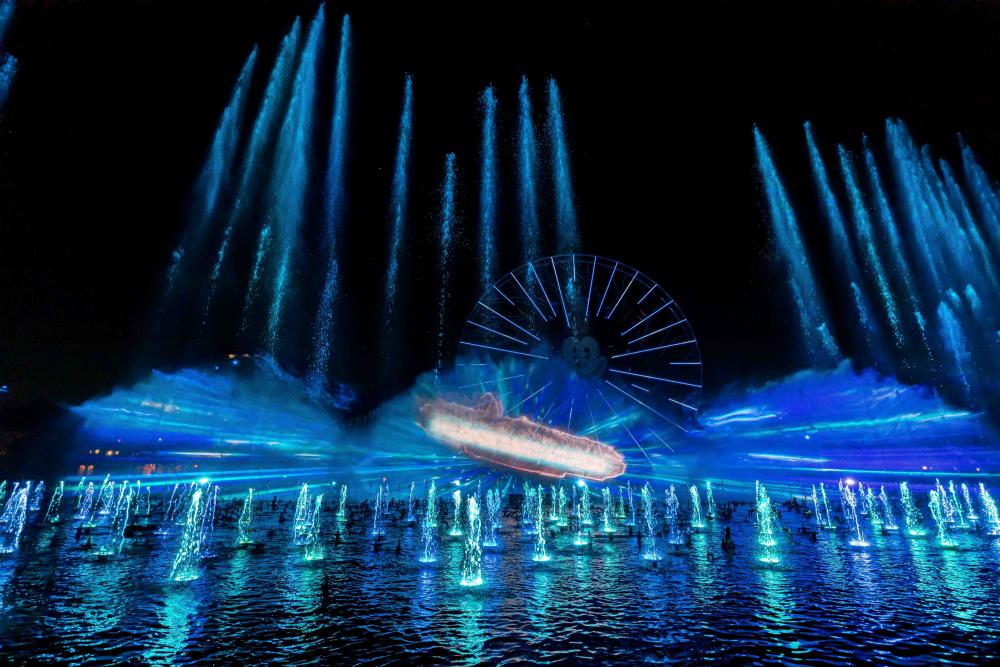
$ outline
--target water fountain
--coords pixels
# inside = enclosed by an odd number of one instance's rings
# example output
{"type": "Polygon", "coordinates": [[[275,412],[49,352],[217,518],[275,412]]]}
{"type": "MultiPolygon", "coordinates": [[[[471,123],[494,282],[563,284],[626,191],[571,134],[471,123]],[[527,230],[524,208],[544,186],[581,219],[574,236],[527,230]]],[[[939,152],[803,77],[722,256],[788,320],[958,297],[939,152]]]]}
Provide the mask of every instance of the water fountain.
{"type": "Polygon", "coordinates": [[[904,481],[900,483],[900,501],[903,508],[905,526],[908,535],[917,537],[927,535],[927,531],[923,526],[923,517],[920,511],[917,507],[910,491],[907,482],[904,481]]]}
{"type": "Polygon", "coordinates": [[[79,508],[76,514],[75,518],[86,522],[89,519],[93,502],[94,494],[95,492],[93,482],[89,482],[85,491],[79,504],[79,508]]]}
{"type": "Polygon", "coordinates": [[[879,497],[883,510],[883,517],[884,521],[883,526],[885,530],[893,531],[898,530],[898,526],[895,520],[891,502],[885,490],[884,486],[881,486],[879,497]]]}
{"type": "Polygon", "coordinates": [[[706,490],[706,501],[707,505],[706,518],[710,520],[715,520],[717,513],[717,508],[715,504],[711,482],[712,481],[706,480],[705,484],[706,490]]]}
{"type": "MultiPolygon", "coordinates": [[[[79,510],[82,500],[85,484],[86,477],[81,477],[76,488],[75,488],[73,497],[74,499],[74,510],[79,510]]],[[[0,486],[0,500],[2,500],[6,487],[6,480],[0,486]]]]}
{"type": "Polygon", "coordinates": [[[151,488],[147,485],[146,487],[142,487],[140,480],[137,485],[140,492],[137,495],[138,506],[136,514],[138,516],[149,517],[152,512],[152,507],[151,488]]]}
{"type": "Polygon", "coordinates": [[[655,540],[657,525],[654,503],[654,495],[647,481],[642,488],[641,495],[642,515],[644,523],[645,531],[643,551],[643,557],[645,560],[656,561],[660,560],[661,556],[657,550],[655,540]]]}
{"type": "Polygon", "coordinates": [[[555,485],[550,485],[549,502],[549,508],[548,521],[555,522],[559,520],[558,509],[557,493],[555,485]]]}
{"type": "Polygon", "coordinates": [[[776,549],[777,543],[775,537],[775,519],[772,505],[765,487],[758,482],[756,484],[756,495],[755,508],[758,543],[761,548],[761,553],[758,559],[761,563],[774,564],[781,562],[776,549]]]}
{"type": "Polygon", "coordinates": [[[340,492],[338,509],[336,517],[338,522],[342,522],[346,520],[347,516],[348,486],[345,484],[341,486],[340,492]]]}
{"type": "Polygon", "coordinates": [[[825,520],[826,518],[825,527],[829,530],[834,530],[836,526],[832,517],[829,503],[825,489],[825,484],[821,482],[820,485],[820,492],[823,505],[825,512],[825,520]]]}
{"type": "Polygon", "coordinates": [[[483,91],[481,98],[481,105],[483,113],[479,207],[479,264],[481,268],[480,289],[485,292],[492,285],[497,257],[495,238],[498,203],[498,184],[499,178],[497,148],[497,101],[494,88],[490,86],[483,91]]]}
{"type": "Polygon", "coordinates": [[[440,279],[438,305],[436,372],[440,373],[444,364],[444,345],[446,322],[446,311],[450,296],[451,280],[451,257],[453,250],[456,221],[456,153],[448,153],[445,158],[444,180],[441,192],[440,233],[440,253],[438,266],[440,279]]]}
{"type": "Polygon", "coordinates": [[[589,526],[593,525],[593,519],[592,515],[589,490],[585,482],[581,488],[581,503],[580,501],[581,524],[585,526],[589,526]]]}
{"type": "Polygon", "coordinates": [[[616,521],[620,524],[625,524],[627,517],[625,502],[624,487],[618,486],[618,493],[615,517],[616,521]]]}
{"type": "Polygon", "coordinates": [[[668,525],[668,533],[667,542],[671,545],[678,546],[684,544],[684,537],[680,530],[679,521],[679,500],[676,494],[674,486],[670,485],[666,492],[665,511],[665,518],[668,525]]]}
{"type": "Polygon", "coordinates": [[[534,534],[536,528],[534,523],[536,511],[535,508],[535,489],[529,487],[528,483],[524,481],[524,498],[520,516],[521,532],[525,535],[534,534]]]}
{"type": "Polygon", "coordinates": [[[811,498],[813,503],[815,516],[818,530],[822,530],[824,526],[823,513],[819,501],[815,484],[813,484],[811,498]]]}
{"type": "Polygon", "coordinates": [[[64,491],[64,482],[61,480],[51,496],[49,505],[45,515],[43,521],[47,523],[58,523],[61,519],[60,511],[61,507],[61,503],[64,491]]]}
{"type": "Polygon", "coordinates": [[[697,485],[691,485],[689,490],[691,498],[691,527],[696,530],[706,527],[702,519],[701,502],[697,485]]]}
{"type": "Polygon", "coordinates": [[[518,175],[520,210],[522,258],[526,262],[532,260],[541,255],[536,187],[537,177],[537,143],[532,115],[532,105],[527,77],[523,77],[519,89],[518,144],[518,175]]]}
{"type": "Polygon", "coordinates": [[[205,500],[205,508],[202,513],[200,530],[201,556],[203,558],[212,556],[212,538],[214,537],[216,508],[218,499],[219,489],[219,485],[214,485],[208,493],[205,500]]]}
{"type": "MultiPolygon", "coordinates": [[[[128,525],[133,496],[132,489],[128,488],[121,503],[116,504],[115,513],[111,522],[105,542],[98,549],[95,554],[98,559],[105,559],[121,553],[125,539],[125,531],[128,525]]],[[[122,488],[128,487],[127,482],[122,488]]]]}
{"type": "Polygon", "coordinates": [[[847,515],[847,522],[849,527],[854,535],[849,542],[852,546],[867,547],[870,543],[866,540],[859,517],[858,510],[858,502],[854,492],[849,483],[843,486],[844,492],[844,497],[847,515]]]}
{"type": "Polygon", "coordinates": [[[937,542],[943,548],[954,548],[958,544],[949,536],[947,526],[948,522],[942,501],[947,501],[937,489],[933,489],[929,491],[929,508],[933,519],[937,527],[937,542]]]}
{"type": "Polygon", "coordinates": [[[255,524],[254,488],[250,488],[244,500],[241,512],[238,521],[238,530],[237,545],[242,546],[254,544],[255,524]]]}
{"type": "Polygon", "coordinates": [[[25,523],[30,490],[26,487],[19,490],[13,490],[0,519],[0,553],[12,553],[18,551],[21,536],[25,523]]]}
{"type": "Polygon", "coordinates": [[[865,489],[865,505],[866,505],[869,518],[874,530],[880,530],[883,524],[884,523],[878,508],[878,501],[870,485],[865,489]]]}
{"type": "Polygon", "coordinates": [[[29,511],[38,511],[41,509],[41,505],[43,498],[45,489],[45,485],[44,481],[39,481],[32,494],[29,504],[29,511]]]}
{"type": "Polygon", "coordinates": [[[460,582],[461,586],[478,586],[483,583],[482,570],[482,546],[481,542],[482,528],[482,521],[480,516],[479,505],[474,495],[468,499],[468,519],[467,523],[468,529],[468,534],[465,542],[461,567],[462,576],[460,582]]]}
{"type": "Polygon", "coordinates": [[[560,527],[564,527],[568,525],[567,499],[564,488],[561,485],[558,490],[556,520],[556,525],[560,527]]]}
{"type": "Polygon", "coordinates": [[[990,531],[990,535],[1000,535],[1000,513],[995,502],[986,488],[984,483],[980,482],[979,489],[980,500],[990,531]]]}
{"type": "Polygon", "coordinates": [[[405,519],[405,523],[412,524],[416,522],[416,518],[414,512],[414,505],[415,501],[414,498],[415,482],[411,481],[407,503],[407,510],[405,519]]]}
{"type": "Polygon", "coordinates": [[[460,536],[463,534],[461,526],[461,515],[462,495],[460,489],[456,489],[452,495],[453,503],[453,517],[452,526],[449,532],[449,535],[455,537],[460,536]]]}
{"type": "MultiPolygon", "coordinates": [[[[311,517],[311,504],[308,484],[303,483],[300,490],[296,503],[292,527],[294,544],[300,546],[304,544],[309,528],[308,524],[311,517]]],[[[376,516],[378,511],[376,508],[376,516]]]]}
{"type": "Polygon", "coordinates": [[[97,510],[97,514],[103,516],[107,516],[113,513],[115,481],[103,485],[98,497],[97,510]]]}
{"type": "Polygon", "coordinates": [[[0,504],[4,503],[6,496],[7,480],[2,480],[4,481],[0,481],[0,504]]]}
{"type": "Polygon", "coordinates": [[[948,491],[949,489],[949,506],[952,512],[952,520],[958,528],[967,529],[969,525],[966,519],[965,514],[962,509],[962,505],[956,492],[956,488],[953,481],[949,481],[948,491]]]}
{"type": "Polygon", "coordinates": [[[321,542],[321,514],[323,494],[319,494],[315,499],[315,503],[310,522],[307,536],[304,545],[304,558],[308,561],[322,560],[325,555],[325,550],[321,542]]]}
{"type": "Polygon", "coordinates": [[[383,487],[380,483],[373,508],[373,525],[371,535],[377,539],[385,534],[385,529],[383,525],[384,500],[383,495],[383,487]]]}
{"type": "Polygon", "coordinates": [[[488,547],[495,547],[499,546],[499,540],[498,533],[501,525],[500,512],[500,493],[498,489],[492,489],[487,492],[486,500],[487,508],[487,532],[486,537],[483,542],[483,546],[488,547]]]}
{"type": "Polygon", "coordinates": [[[611,522],[612,506],[612,502],[609,489],[605,486],[602,490],[603,510],[603,524],[602,529],[605,534],[612,533],[616,530],[615,529],[611,522]]]}
{"type": "Polygon", "coordinates": [[[432,480],[429,488],[426,512],[421,525],[421,531],[422,553],[419,559],[421,563],[430,563],[436,561],[436,552],[435,535],[438,524],[437,515],[436,490],[434,481],[432,480]]]}
{"type": "Polygon", "coordinates": [[[200,575],[199,566],[201,545],[200,540],[200,523],[202,508],[202,489],[196,489],[192,495],[190,503],[186,516],[185,526],[177,553],[174,559],[170,575],[171,580],[181,582],[197,579],[200,575]]]}
{"type": "Polygon", "coordinates": [[[965,482],[961,483],[962,496],[964,500],[966,509],[966,517],[969,521],[974,522],[978,521],[979,518],[974,509],[969,488],[965,482]]]}
{"type": "Polygon", "coordinates": [[[631,485],[631,481],[627,481],[626,488],[626,496],[628,504],[628,520],[626,521],[626,525],[636,527],[636,512],[631,485]]]}
{"type": "MultiPolygon", "coordinates": [[[[544,535],[545,531],[544,522],[544,514],[542,504],[539,500],[537,504],[536,524],[537,530],[537,535],[533,557],[533,561],[538,562],[550,561],[550,557],[547,553],[546,548],[546,541],[544,535]]],[[[543,488],[540,484],[538,487],[538,497],[541,498],[544,492],[543,488]]],[[[606,504],[605,511],[605,520],[607,523],[608,517],[607,518],[608,507],[606,504]]],[[[608,491],[606,487],[603,492],[607,495],[608,491]]]]}

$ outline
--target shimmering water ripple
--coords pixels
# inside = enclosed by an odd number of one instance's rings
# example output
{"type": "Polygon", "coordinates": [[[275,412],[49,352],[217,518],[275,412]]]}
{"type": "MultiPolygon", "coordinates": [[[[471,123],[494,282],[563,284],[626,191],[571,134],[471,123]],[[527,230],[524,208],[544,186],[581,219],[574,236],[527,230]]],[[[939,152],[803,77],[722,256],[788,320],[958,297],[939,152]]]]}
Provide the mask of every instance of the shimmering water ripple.
{"type": "MultiPolygon", "coordinates": [[[[120,559],[100,563],[74,540],[74,526],[30,527],[21,553],[0,559],[0,655],[14,663],[114,661],[140,664],[241,663],[321,664],[329,660],[352,664],[530,662],[593,664],[713,660],[791,664],[840,664],[873,661],[883,664],[926,664],[945,659],[962,665],[996,660],[1000,636],[1000,598],[997,583],[1000,540],[981,534],[959,533],[960,550],[943,551],[930,539],[911,539],[899,534],[873,537],[869,549],[848,547],[845,533],[821,533],[814,544],[801,534],[781,538],[782,565],[767,569],[756,564],[752,529],[743,512],[729,525],[716,521],[694,536],[691,553],[666,556],[655,570],[642,560],[634,538],[595,542],[593,549],[573,547],[571,531],[549,540],[552,562],[532,563],[532,536],[521,537],[512,519],[504,526],[502,551],[486,549],[482,562],[486,584],[473,590],[459,586],[461,541],[444,538],[438,563],[426,567],[417,563],[419,529],[390,524],[384,546],[376,553],[360,521],[337,547],[333,544],[334,505],[324,518],[327,559],[307,564],[291,541],[291,522],[278,526],[276,512],[259,516],[260,535],[275,529],[260,553],[235,549],[235,526],[223,525],[215,532],[216,557],[204,561],[202,578],[186,583],[167,582],[177,536],[128,542],[120,559]],[[738,549],[733,560],[723,558],[719,546],[724,524],[732,527],[738,549]],[[331,592],[325,604],[322,593],[324,576],[331,592]]],[[[794,531],[806,518],[787,512],[784,521],[794,531]]]]}

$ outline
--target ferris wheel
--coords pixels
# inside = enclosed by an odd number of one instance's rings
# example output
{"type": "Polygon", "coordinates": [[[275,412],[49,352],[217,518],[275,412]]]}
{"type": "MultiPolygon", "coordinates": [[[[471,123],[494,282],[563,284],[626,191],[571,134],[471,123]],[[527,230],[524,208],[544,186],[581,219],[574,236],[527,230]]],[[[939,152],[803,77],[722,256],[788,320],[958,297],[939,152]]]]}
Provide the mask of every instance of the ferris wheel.
{"type": "Polygon", "coordinates": [[[466,321],[457,349],[454,389],[474,399],[485,394],[495,395],[507,416],[524,417],[536,423],[637,450],[648,459],[651,452],[673,451],[677,438],[696,424],[702,387],[702,365],[696,335],[680,307],[660,285],[637,270],[619,262],[594,255],[570,254],[535,259],[500,278],[481,296],[466,321]]]}

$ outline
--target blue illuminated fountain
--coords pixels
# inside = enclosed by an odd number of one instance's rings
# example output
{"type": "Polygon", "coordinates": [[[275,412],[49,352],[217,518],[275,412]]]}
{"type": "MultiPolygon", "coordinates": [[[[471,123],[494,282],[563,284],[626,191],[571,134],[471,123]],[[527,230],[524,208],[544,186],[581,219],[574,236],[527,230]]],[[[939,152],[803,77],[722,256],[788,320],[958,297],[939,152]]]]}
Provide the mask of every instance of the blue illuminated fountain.
{"type": "Polygon", "coordinates": [[[499,532],[501,525],[501,520],[500,507],[501,503],[499,490],[495,489],[487,490],[486,502],[487,506],[487,514],[486,525],[487,529],[486,536],[482,543],[484,547],[499,547],[499,532]]]}
{"type": "Polygon", "coordinates": [[[548,99],[548,124],[549,142],[552,148],[553,178],[555,186],[555,201],[557,252],[561,254],[579,251],[580,242],[577,216],[573,199],[573,194],[569,155],[565,131],[560,91],[554,78],[550,78],[547,83],[548,99]]]}
{"type": "Polygon", "coordinates": [[[612,522],[612,501],[609,489],[605,486],[602,490],[603,510],[603,518],[602,531],[607,534],[613,533],[615,528],[612,522]]]}
{"type": "Polygon", "coordinates": [[[39,481],[32,492],[29,504],[29,511],[39,511],[43,500],[45,489],[45,485],[44,481],[39,481]]]}
{"type": "Polygon", "coordinates": [[[29,493],[28,484],[24,488],[14,489],[6,503],[2,514],[0,514],[0,553],[12,553],[18,551],[22,534],[26,521],[29,493]]]}
{"type": "Polygon", "coordinates": [[[760,549],[759,561],[766,564],[775,564],[780,562],[777,550],[777,541],[775,537],[775,517],[770,498],[765,487],[756,481],[756,490],[755,513],[758,545],[760,549]]]}
{"type": "Polygon", "coordinates": [[[657,529],[657,522],[654,504],[654,494],[647,481],[642,488],[641,493],[642,516],[644,524],[645,532],[643,551],[643,556],[644,560],[657,561],[662,558],[657,550],[655,540],[657,529]]]}
{"type": "Polygon", "coordinates": [[[482,519],[480,515],[479,506],[475,495],[468,498],[468,516],[467,520],[468,532],[464,546],[461,568],[462,575],[459,583],[463,586],[478,586],[483,583],[482,568],[482,519]]]}
{"type": "Polygon", "coordinates": [[[705,527],[705,524],[702,518],[701,501],[697,485],[691,485],[689,490],[691,499],[691,527],[694,529],[701,529],[705,527]]]}
{"type": "MultiPolygon", "coordinates": [[[[536,538],[532,560],[536,562],[545,562],[550,560],[551,558],[547,552],[545,536],[545,518],[543,508],[543,504],[541,500],[544,494],[543,487],[539,484],[537,492],[538,501],[536,505],[535,525],[536,527],[536,538]]],[[[606,522],[607,520],[607,506],[606,508],[606,522]]],[[[607,488],[603,489],[607,494],[607,488]]]]}
{"type": "MultiPolygon", "coordinates": [[[[294,544],[301,546],[303,545],[308,534],[309,526],[309,522],[311,518],[311,502],[308,484],[303,483],[297,498],[292,527],[294,544]]],[[[376,523],[378,509],[376,507],[376,523]]]]}
{"type": "Polygon", "coordinates": [[[893,531],[898,530],[898,526],[895,520],[895,515],[893,511],[892,505],[888,495],[885,490],[884,486],[880,487],[879,499],[882,506],[884,519],[883,526],[885,530],[893,531]]]}
{"type": "Polygon", "coordinates": [[[480,285],[481,291],[486,291],[492,284],[497,262],[496,233],[498,210],[498,184],[499,178],[497,148],[497,101],[494,88],[490,85],[482,92],[481,101],[483,119],[481,149],[480,191],[479,202],[479,247],[480,285]]]}
{"type": "Polygon", "coordinates": [[[450,299],[451,279],[451,261],[452,247],[454,243],[456,207],[456,154],[448,153],[445,159],[444,177],[441,194],[440,227],[439,243],[440,247],[439,265],[440,287],[438,307],[437,356],[436,369],[440,372],[444,363],[444,346],[446,323],[446,305],[450,299]]]}
{"type": "Polygon", "coordinates": [[[169,577],[173,581],[182,582],[194,580],[200,576],[201,540],[201,515],[204,510],[202,499],[202,490],[198,487],[192,494],[186,517],[185,526],[169,577]]]}
{"type": "Polygon", "coordinates": [[[383,486],[380,482],[373,508],[373,516],[371,536],[378,539],[385,535],[385,529],[383,523],[384,506],[386,501],[383,495],[383,486]]]}
{"type": "Polygon", "coordinates": [[[923,517],[913,498],[906,481],[900,482],[900,501],[903,509],[905,525],[907,532],[910,536],[918,537],[926,535],[927,531],[923,526],[923,517]]]}
{"type": "Polygon", "coordinates": [[[980,482],[979,489],[980,500],[989,530],[991,535],[1000,535],[1000,513],[995,502],[986,488],[984,483],[980,482]]]}
{"type": "Polygon", "coordinates": [[[407,73],[404,80],[404,93],[400,118],[390,203],[390,214],[391,228],[389,256],[385,285],[386,289],[384,309],[386,325],[393,326],[400,278],[399,271],[402,258],[402,250],[406,227],[409,184],[409,166],[412,147],[413,121],[413,77],[407,73]]]}
{"type": "Polygon", "coordinates": [[[255,544],[255,516],[254,489],[250,487],[244,499],[241,511],[237,524],[238,531],[237,538],[237,545],[244,546],[255,544]]]}
{"type": "Polygon", "coordinates": [[[325,549],[321,541],[321,514],[323,493],[316,496],[309,527],[309,530],[304,545],[303,556],[306,561],[322,560],[325,556],[325,549]]]}
{"type": "Polygon", "coordinates": [[[961,483],[962,496],[965,502],[966,514],[967,519],[972,522],[976,522],[980,519],[975,510],[972,501],[971,494],[968,485],[964,482],[961,483]]]}
{"type": "Polygon", "coordinates": [[[415,482],[411,482],[409,490],[405,520],[405,523],[412,524],[416,522],[416,517],[414,513],[414,506],[415,500],[414,496],[415,486],[415,482]]]}
{"type": "MultiPolygon", "coordinates": [[[[61,522],[61,505],[64,492],[64,481],[60,481],[52,494],[43,522],[55,524],[61,522]]],[[[2,494],[0,494],[0,501],[2,501],[2,494]]]]}
{"type": "Polygon", "coordinates": [[[710,520],[715,519],[718,511],[715,503],[711,481],[707,480],[705,481],[706,495],[706,502],[707,506],[706,517],[710,520]]]}
{"type": "Polygon", "coordinates": [[[347,518],[348,509],[347,505],[348,501],[348,485],[343,484],[340,490],[338,510],[336,517],[338,522],[344,522],[347,518]]]}
{"type": "Polygon", "coordinates": [[[431,563],[436,561],[436,536],[438,523],[437,516],[437,503],[435,482],[432,479],[428,492],[426,508],[426,513],[421,524],[421,538],[422,550],[419,559],[421,563],[431,563]]]}
{"type": "Polygon", "coordinates": [[[842,484],[842,492],[844,501],[847,524],[852,536],[849,542],[852,546],[866,547],[870,544],[865,537],[864,531],[859,517],[858,500],[850,483],[842,484]]]}
{"type": "Polygon", "coordinates": [[[955,548],[958,544],[949,534],[947,517],[946,519],[944,505],[947,501],[946,497],[936,489],[929,490],[929,509],[937,528],[936,540],[942,548],[955,548]]]}
{"type": "Polygon", "coordinates": [[[955,485],[953,481],[949,480],[948,491],[948,505],[950,512],[950,520],[957,528],[964,529],[969,528],[961,502],[957,494],[955,485]]]}
{"type": "Polygon", "coordinates": [[[449,535],[453,537],[461,536],[463,534],[462,529],[462,519],[461,515],[462,499],[461,489],[456,489],[452,495],[453,506],[452,525],[451,529],[449,531],[449,535]]]}
{"type": "Polygon", "coordinates": [[[521,231],[522,258],[527,262],[541,255],[540,235],[536,186],[538,157],[537,142],[532,114],[532,106],[529,86],[527,77],[522,77],[519,89],[518,142],[517,159],[521,231]]]}
{"type": "Polygon", "coordinates": [[[668,527],[667,543],[675,547],[684,544],[684,536],[681,531],[679,523],[679,500],[675,491],[674,485],[670,485],[666,491],[665,506],[665,517],[668,527]]]}

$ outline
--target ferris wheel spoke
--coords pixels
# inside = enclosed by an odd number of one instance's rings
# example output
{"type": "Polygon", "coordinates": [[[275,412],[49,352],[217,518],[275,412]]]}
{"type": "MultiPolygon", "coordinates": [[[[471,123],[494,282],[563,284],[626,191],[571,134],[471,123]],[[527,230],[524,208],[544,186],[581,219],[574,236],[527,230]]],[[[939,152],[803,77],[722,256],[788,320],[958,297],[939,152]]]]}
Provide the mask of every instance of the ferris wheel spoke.
{"type": "Polygon", "coordinates": [[[562,309],[565,319],[567,328],[572,329],[568,315],[562,291],[560,279],[555,265],[554,258],[550,257],[551,265],[557,288],[562,309]]]}
{"type": "Polygon", "coordinates": [[[515,274],[511,273],[510,275],[532,305],[536,310],[543,320],[547,322],[549,319],[542,311],[528,293],[515,274]]]}
{"type": "Polygon", "coordinates": [[[668,417],[646,403],[637,398],[609,380],[605,380],[606,383],[652,413],[684,431],[687,432],[683,427],[677,424],[668,417]]]}
{"type": "Polygon", "coordinates": [[[497,351],[515,355],[534,358],[543,360],[547,360],[550,358],[545,356],[503,348],[476,343],[468,341],[462,340],[460,344],[473,347],[497,351]]]}
{"type": "Polygon", "coordinates": [[[642,324],[647,321],[660,312],[674,303],[672,298],[665,303],[621,333],[622,337],[626,335],[642,324]]]}
{"type": "Polygon", "coordinates": [[[627,344],[629,346],[648,337],[661,333],[681,324],[686,323],[687,319],[685,318],[673,323],[629,341],[627,344]]]}
{"type": "Polygon", "coordinates": [[[616,262],[613,268],[599,305],[595,313],[595,317],[599,317],[599,316],[604,304],[609,290],[617,270],[618,262],[616,262]]]}
{"type": "Polygon", "coordinates": [[[592,268],[589,283],[587,301],[586,309],[585,314],[585,319],[589,319],[589,311],[594,280],[595,272],[596,274],[597,257],[595,256],[593,260],[592,268]]]}
{"type": "MultiPolygon", "coordinates": [[[[550,309],[553,319],[557,316],[556,312],[548,295],[541,278],[537,272],[533,263],[529,263],[528,266],[530,270],[534,275],[539,288],[543,295],[550,309]]],[[[527,272],[526,274],[526,283],[527,281],[527,272]]]]}
{"type": "Polygon", "coordinates": [[[662,350],[695,343],[697,341],[691,340],[651,347],[633,351],[628,351],[611,356],[612,359],[628,357],[629,356],[662,350]]]}
{"type": "Polygon", "coordinates": [[[638,271],[635,271],[634,275],[625,288],[614,305],[611,310],[605,318],[606,319],[610,319],[626,294],[629,290],[635,279],[638,275],[638,271]]]}
{"type": "Polygon", "coordinates": [[[659,381],[677,385],[687,386],[700,389],[701,385],[691,383],[678,380],[633,372],[620,369],[608,368],[609,372],[640,378],[659,381]]]}

